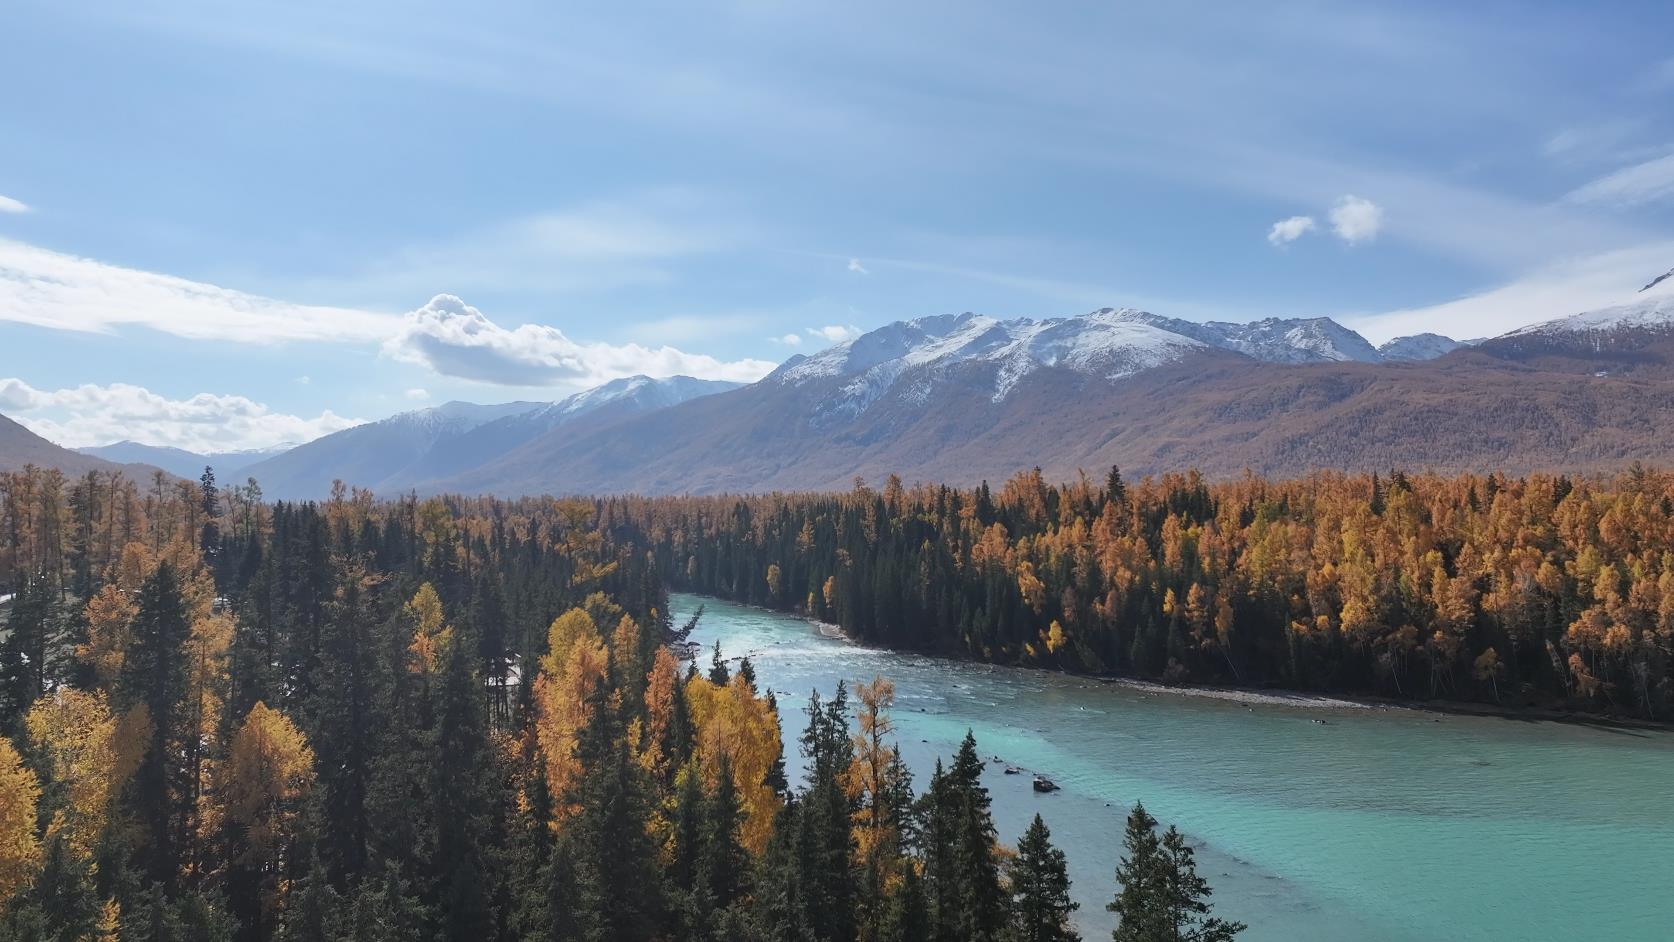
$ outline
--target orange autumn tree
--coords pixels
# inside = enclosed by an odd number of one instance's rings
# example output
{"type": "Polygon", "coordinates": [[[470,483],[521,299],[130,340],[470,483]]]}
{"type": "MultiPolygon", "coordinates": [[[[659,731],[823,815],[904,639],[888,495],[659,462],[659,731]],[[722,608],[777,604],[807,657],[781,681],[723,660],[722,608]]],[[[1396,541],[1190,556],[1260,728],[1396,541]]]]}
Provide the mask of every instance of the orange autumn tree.
{"type": "MultiPolygon", "coordinates": [[[[900,812],[903,801],[910,801],[910,783],[905,766],[891,737],[896,727],[888,712],[895,702],[894,682],[879,676],[869,683],[857,683],[853,691],[859,704],[857,712],[858,727],[853,736],[853,759],[844,777],[844,787],[854,804],[855,855],[874,900],[883,898],[885,890],[893,886],[901,874],[903,833],[900,812]]],[[[873,913],[873,920],[881,919],[881,913],[873,913]]]]}
{"type": "Polygon", "coordinates": [[[730,767],[744,817],[740,830],[740,841],[755,855],[764,851],[781,803],[779,795],[767,784],[766,777],[780,754],[781,742],[777,716],[765,697],[758,697],[743,676],[734,674],[726,685],[718,685],[699,675],[686,682],[685,692],[695,733],[694,750],[706,790],[713,791],[725,758],[730,767]]]}
{"type": "Polygon", "coordinates": [[[609,654],[593,619],[584,609],[569,610],[554,620],[548,631],[548,653],[541,658],[539,674],[535,681],[534,698],[536,711],[535,734],[545,760],[547,784],[553,800],[553,826],[558,827],[578,810],[571,797],[582,771],[575,753],[579,736],[592,717],[599,691],[607,675],[609,654]]]}
{"type": "Polygon", "coordinates": [[[644,699],[646,707],[645,721],[638,737],[637,755],[641,765],[664,790],[673,789],[679,757],[675,753],[675,727],[678,722],[676,698],[681,686],[678,661],[666,647],[658,647],[652,667],[646,678],[644,699]]]}

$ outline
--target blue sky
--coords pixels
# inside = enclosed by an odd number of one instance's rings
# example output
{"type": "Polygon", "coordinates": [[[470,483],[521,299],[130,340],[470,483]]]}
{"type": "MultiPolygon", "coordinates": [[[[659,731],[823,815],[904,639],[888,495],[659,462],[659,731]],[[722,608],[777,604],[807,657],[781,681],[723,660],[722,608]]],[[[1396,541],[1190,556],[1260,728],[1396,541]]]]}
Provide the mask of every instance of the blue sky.
{"type": "Polygon", "coordinates": [[[1472,338],[1613,301],[1674,264],[1674,14],[1666,3],[1422,3],[712,4],[104,2],[10,0],[0,17],[0,410],[69,445],[127,437],[199,448],[267,446],[444,399],[550,399],[629,371],[751,378],[785,357],[896,319],[957,311],[1042,317],[1126,305],[1194,319],[1330,315],[1379,340],[1427,329],[1472,338]]]}

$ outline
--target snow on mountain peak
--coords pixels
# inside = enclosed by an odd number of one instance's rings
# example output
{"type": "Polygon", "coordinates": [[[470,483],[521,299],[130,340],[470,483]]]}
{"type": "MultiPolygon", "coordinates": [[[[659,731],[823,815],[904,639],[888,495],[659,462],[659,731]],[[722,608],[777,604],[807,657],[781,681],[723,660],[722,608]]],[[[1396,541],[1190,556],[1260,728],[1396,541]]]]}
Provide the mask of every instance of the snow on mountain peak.
{"type": "Polygon", "coordinates": [[[1468,342],[1457,341],[1445,336],[1433,333],[1421,333],[1414,335],[1398,337],[1378,346],[1377,350],[1385,361],[1417,361],[1434,359],[1462,346],[1469,346],[1468,342]]]}
{"type": "Polygon", "coordinates": [[[774,380],[792,386],[823,380],[843,381],[819,411],[824,418],[852,417],[864,411],[883,394],[899,384],[905,396],[924,402],[938,379],[950,369],[963,364],[990,364],[994,369],[991,401],[1002,401],[1023,378],[1042,367],[1061,367],[1111,380],[1176,360],[1191,350],[1205,347],[1202,342],[1132,318],[1133,312],[1107,309],[1076,317],[999,319],[977,314],[940,315],[893,323],[798,361],[788,362],[774,374],[774,380]]]}
{"type": "Polygon", "coordinates": [[[1547,336],[1571,333],[1609,334],[1624,331],[1674,331],[1674,269],[1649,282],[1621,303],[1539,323],[1510,332],[1505,337],[1547,336]]]}

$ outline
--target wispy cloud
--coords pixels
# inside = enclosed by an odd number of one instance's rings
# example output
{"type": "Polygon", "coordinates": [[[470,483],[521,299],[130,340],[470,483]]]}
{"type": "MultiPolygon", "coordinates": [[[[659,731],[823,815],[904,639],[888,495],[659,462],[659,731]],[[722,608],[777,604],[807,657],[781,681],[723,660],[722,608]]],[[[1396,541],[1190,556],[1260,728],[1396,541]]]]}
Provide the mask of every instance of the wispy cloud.
{"type": "Polygon", "coordinates": [[[1625,167],[1573,190],[1564,198],[1569,202],[1621,206],[1632,206],[1674,198],[1674,152],[1625,167]]]}
{"type": "Polygon", "coordinates": [[[312,418],[276,412],[244,396],[201,393],[185,399],[171,399],[139,386],[126,384],[86,385],[55,390],[40,390],[17,378],[0,379],[0,409],[47,439],[71,447],[100,445],[122,440],[208,452],[265,448],[288,442],[308,441],[361,423],[365,420],[341,417],[328,410],[312,418]]]}
{"type": "Polygon", "coordinates": [[[1315,229],[1315,221],[1311,216],[1299,215],[1287,218],[1274,223],[1267,236],[1269,243],[1275,246],[1283,246],[1293,242],[1305,234],[1315,229]]]}
{"type": "Polygon", "coordinates": [[[1334,234],[1351,245],[1374,239],[1382,228],[1385,215],[1381,207],[1369,200],[1351,194],[1340,197],[1329,213],[1334,234]]]}
{"type": "Polygon", "coordinates": [[[1674,256],[1674,242],[1666,241],[1628,249],[1601,253],[1548,266],[1494,288],[1441,303],[1366,315],[1347,315],[1339,318],[1374,342],[1422,332],[1434,332],[1461,339],[1496,336],[1527,325],[1628,301],[1639,287],[1668,269],[1674,256]]]}
{"type": "Polygon", "coordinates": [[[865,275],[870,273],[868,269],[863,265],[860,259],[856,258],[850,258],[847,264],[847,270],[850,272],[865,275]]]}
{"type": "Polygon", "coordinates": [[[417,401],[421,401],[428,400],[431,395],[428,390],[421,388],[408,388],[404,394],[406,399],[417,401]]]}
{"type": "Polygon", "coordinates": [[[799,346],[802,342],[802,337],[794,333],[788,333],[779,337],[770,338],[773,342],[789,346],[799,346]]]}
{"type": "Polygon", "coordinates": [[[294,304],[168,275],[128,268],[0,239],[0,320],[70,331],[107,333],[124,326],[140,326],[190,339],[267,343],[286,341],[373,341],[389,335],[400,323],[396,317],[353,309],[294,304]]]}
{"type": "Polygon", "coordinates": [[[557,208],[441,236],[431,235],[369,262],[350,274],[311,281],[309,287],[335,296],[372,301],[392,297],[426,296],[441,284],[460,294],[509,293],[546,300],[670,282],[676,277],[680,262],[737,248],[754,236],[753,224],[738,217],[724,200],[693,189],[668,187],[557,208]]]}
{"type": "Polygon", "coordinates": [[[829,325],[825,326],[806,328],[806,334],[833,344],[845,342],[856,338],[862,335],[863,331],[854,325],[829,325]]]}
{"type": "Polygon", "coordinates": [[[453,295],[438,295],[423,307],[406,315],[398,331],[384,343],[383,351],[394,359],[425,366],[439,374],[485,383],[514,386],[595,385],[617,378],[640,374],[656,377],[687,375],[700,378],[752,382],[772,371],[773,362],[753,359],[722,361],[708,355],[687,353],[672,347],[573,341],[557,328],[528,323],[505,329],[453,295]]]}
{"type": "Polygon", "coordinates": [[[0,194],[0,213],[5,213],[18,214],[27,213],[32,211],[31,207],[19,200],[0,194]]]}

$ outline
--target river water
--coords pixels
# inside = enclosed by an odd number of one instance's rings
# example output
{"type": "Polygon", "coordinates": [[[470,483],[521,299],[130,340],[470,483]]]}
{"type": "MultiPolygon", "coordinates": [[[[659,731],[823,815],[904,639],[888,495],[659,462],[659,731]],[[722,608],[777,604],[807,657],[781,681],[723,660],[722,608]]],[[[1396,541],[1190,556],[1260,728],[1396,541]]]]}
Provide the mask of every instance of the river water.
{"type": "Polygon", "coordinates": [[[1038,811],[1069,860],[1084,937],[1108,938],[1124,814],[1136,800],[1189,837],[1215,893],[1216,914],[1249,923],[1243,942],[1497,940],[1674,940],[1674,734],[1387,708],[1320,708],[1244,703],[1153,692],[1047,672],[982,665],[875,650],[823,635],[807,621],[714,599],[676,594],[670,604],[678,624],[701,604],[705,612],[693,639],[707,648],[718,639],[728,657],[751,656],[761,685],[779,692],[788,761],[794,770],[807,693],[882,675],[895,682],[897,735],[921,791],[936,757],[950,757],[968,728],[989,764],[985,774],[1001,839],[1012,845],[1038,811]],[[1049,775],[1062,791],[1036,794],[1029,773],[1049,775]],[[1006,764],[1027,772],[1006,776],[1006,764]]]}

